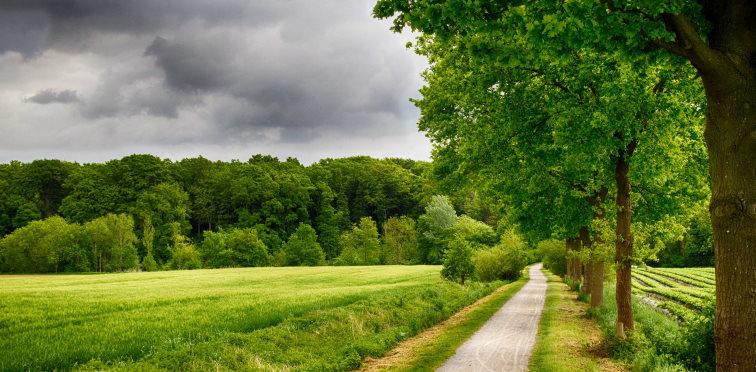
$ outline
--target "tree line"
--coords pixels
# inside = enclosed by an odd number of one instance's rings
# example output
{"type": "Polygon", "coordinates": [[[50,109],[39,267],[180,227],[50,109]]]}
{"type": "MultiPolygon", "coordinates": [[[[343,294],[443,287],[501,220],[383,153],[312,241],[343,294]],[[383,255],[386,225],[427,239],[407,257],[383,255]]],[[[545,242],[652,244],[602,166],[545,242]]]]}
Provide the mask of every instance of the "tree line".
{"type": "Polygon", "coordinates": [[[402,159],[379,160],[366,157],[327,159],[306,167],[294,159],[281,160],[268,156],[254,156],[246,162],[214,162],[200,157],[175,162],[148,155],[133,155],[104,163],[80,164],[56,160],[39,160],[28,163],[14,162],[0,165],[0,229],[4,236],[0,242],[0,270],[6,272],[60,272],[148,270],[211,267],[293,266],[306,265],[441,264],[452,227],[465,230],[470,239],[494,242],[497,236],[490,226],[473,218],[484,218],[490,224],[497,223],[499,213],[484,205],[474,192],[465,191],[455,197],[460,209],[468,213],[458,223],[455,208],[448,199],[435,196],[437,188],[428,163],[402,159]]]}

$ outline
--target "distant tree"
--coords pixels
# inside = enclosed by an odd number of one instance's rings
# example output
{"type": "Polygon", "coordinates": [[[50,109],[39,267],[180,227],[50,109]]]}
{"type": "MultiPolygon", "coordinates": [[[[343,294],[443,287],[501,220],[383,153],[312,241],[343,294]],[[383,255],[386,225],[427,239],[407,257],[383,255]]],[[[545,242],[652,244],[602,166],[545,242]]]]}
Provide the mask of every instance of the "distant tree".
{"type": "Polygon", "coordinates": [[[287,242],[283,245],[282,250],[285,258],[284,265],[289,266],[312,266],[323,265],[325,256],[320,244],[317,241],[317,236],[315,230],[309,225],[302,223],[299,227],[289,238],[287,242]]]}
{"type": "Polygon", "coordinates": [[[406,216],[400,217],[391,217],[384,223],[383,228],[384,232],[383,237],[382,262],[385,264],[400,264],[421,263],[421,258],[419,248],[415,221],[411,218],[406,216]]]}
{"type": "Polygon", "coordinates": [[[425,213],[418,218],[418,228],[420,235],[419,243],[423,258],[423,262],[431,264],[438,264],[442,262],[444,252],[451,233],[452,227],[456,224],[458,217],[453,206],[447,197],[441,195],[437,195],[432,197],[425,209],[425,213]]]}
{"type": "Polygon", "coordinates": [[[81,227],[76,224],[68,224],[62,217],[54,216],[44,220],[33,221],[3,238],[0,242],[0,262],[4,266],[1,271],[25,273],[45,273],[67,271],[84,271],[89,269],[88,258],[80,243],[81,235],[81,227]]]}
{"type": "MultiPolygon", "coordinates": [[[[184,236],[179,234],[174,234],[174,244],[170,247],[171,257],[171,261],[174,268],[181,270],[189,270],[201,268],[202,264],[199,252],[196,249],[189,239],[184,236]]],[[[178,231],[177,227],[174,231],[178,231]]]]}
{"type": "Polygon", "coordinates": [[[145,249],[145,253],[144,257],[142,261],[142,269],[146,271],[156,271],[158,268],[157,262],[156,262],[152,253],[154,242],[154,228],[151,221],[151,217],[148,215],[143,218],[143,228],[142,235],[143,233],[142,243],[145,249]]]}
{"type": "Polygon", "coordinates": [[[477,248],[483,246],[490,246],[496,244],[497,240],[497,236],[492,227],[483,222],[474,219],[465,215],[462,215],[453,226],[451,230],[453,235],[462,237],[472,244],[473,248],[477,248]]]}
{"type": "Polygon", "coordinates": [[[444,252],[443,267],[441,271],[441,275],[448,280],[457,281],[464,286],[466,280],[473,275],[475,267],[472,260],[473,251],[470,243],[460,236],[455,236],[449,243],[449,248],[444,252]]]}
{"type": "Polygon", "coordinates": [[[83,241],[93,260],[95,270],[100,272],[109,271],[123,271],[137,268],[139,261],[135,244],[137,240],[134,230],[134,222],[131,216],[124,214],[109,214],[83,224],[84,237],[83,241]]]}
{"type": "Polygon", "coordinates": [[[139,216],[149,216],[155,228],[156,243],[153,255],[160,262],[166,262],[171,256],[168,246],[172,245],[176,227],[179,234],[184,235],[189,232],[190,226],[188,220],[189,196],[179,185],[171,183],[161,183],[140,193],[133,209],[133,214],[139,216]]]}
{"type": "Polygon", "coordinates": [[[342,252],[336,261],[337,264],[344,265],[375,265],[380,263],[380,242],[376,224],[370,217],[362,217],[360,221],[359,225],[354,226],[351,231],[345,232],[341,237],[342,252]]]}

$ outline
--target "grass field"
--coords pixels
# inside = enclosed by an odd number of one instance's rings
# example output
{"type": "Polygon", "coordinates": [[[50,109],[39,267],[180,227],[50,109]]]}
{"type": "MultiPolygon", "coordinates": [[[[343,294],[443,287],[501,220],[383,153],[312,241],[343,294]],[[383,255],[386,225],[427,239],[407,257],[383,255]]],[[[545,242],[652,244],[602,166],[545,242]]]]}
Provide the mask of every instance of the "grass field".
{"type": "Polygon", "coordinates": [[[684,321],[689,319],[715,298],[714,268],[637,268],[632,271],[633,290],[636,294],[646,298],[649,303],[684,321]]]}
{"type": "Polygon", "coordinates": [[[39,369],[99,369],[103,368],[153,370],[265,369],[344,370],[358,367],[363,357],[381,355],[397,343],[446,318],[459,309],[492,292],[500,283],[461,286],[441,280],[438,266],[377,266],[367,267],[264,268],[231,269],[90,275],[50,275],[0,276],[0,370],[39,369]]]}

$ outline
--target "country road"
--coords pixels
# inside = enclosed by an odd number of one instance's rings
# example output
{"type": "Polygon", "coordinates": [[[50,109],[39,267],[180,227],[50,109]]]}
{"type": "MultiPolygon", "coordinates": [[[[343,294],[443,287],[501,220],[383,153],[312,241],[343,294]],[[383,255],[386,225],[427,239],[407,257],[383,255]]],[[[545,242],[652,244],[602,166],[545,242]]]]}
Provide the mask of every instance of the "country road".
{"type": "Polygon", "coordinates": [[[541,263],[530,267],[530,278],[528,283],[484,324],[476,333],[459,348],[456,352],[438,371],[525,371],[532,351],[545,299],[547,284],[546,276],[541,272],[541,263]]]}

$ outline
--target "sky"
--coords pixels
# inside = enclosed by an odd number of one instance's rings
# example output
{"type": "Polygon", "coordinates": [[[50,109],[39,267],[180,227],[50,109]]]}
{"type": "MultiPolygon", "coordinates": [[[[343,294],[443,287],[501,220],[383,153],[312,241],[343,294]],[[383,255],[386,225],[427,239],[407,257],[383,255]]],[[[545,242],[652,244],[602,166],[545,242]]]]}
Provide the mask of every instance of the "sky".
{"type": "Polygon", "coordinates": [[[4,0],[0,2],[0,162],[53,158],[82,162],[99,162],[135,153],[148,153],[171,159],[200,156],[215,160],[247,159],[253,154],[270,154],[282,158],[295,157],[307,165],[322,158],[361,155],[429,160],[431,144],[416,127],[419,112],[408,99],[417,96],[426,62],[405,46],[412,35],[391,33],[390,22],[371,18],[371,0],[4,0]]]}

